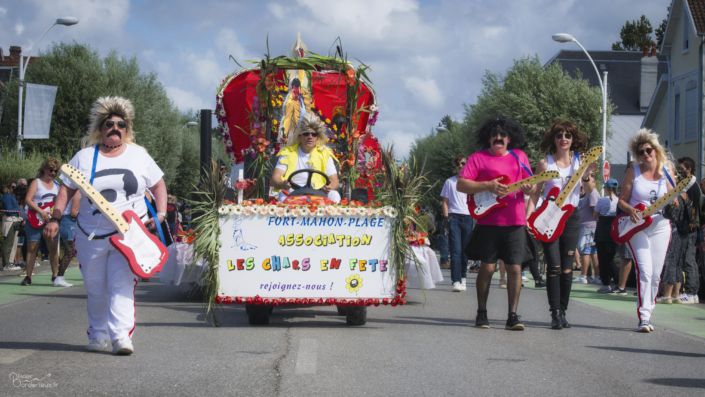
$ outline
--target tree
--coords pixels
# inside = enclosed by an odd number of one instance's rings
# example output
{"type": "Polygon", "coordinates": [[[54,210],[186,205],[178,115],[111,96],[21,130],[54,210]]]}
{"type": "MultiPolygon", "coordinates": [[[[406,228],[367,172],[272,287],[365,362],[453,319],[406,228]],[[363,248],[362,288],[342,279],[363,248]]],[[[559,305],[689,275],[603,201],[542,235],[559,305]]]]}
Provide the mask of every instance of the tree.
{"type": "MultiPolygon", "coordinates": [[[[464,140],[474,142],[476,130],[488,117],[500,113],[517,121],[524,127],[527,135],[527,143],[524,149],[533,167],[545,154],[540,151],[539,146],[545,132],[557,119],[572,120],[588,138],[590,148],[602,143],[602,95],[599,87],[590,87],[587,80],[579,74],[574,79],[556,62],[543,67],[538,57],[526,57],[516,60],[513,65],[504,75],[487,72],[482,80],[484,87],[474,104],[465,104],[465,114],[462,126],[464,140]]],[[[612,104],[608,101],[608,121],[613,108],[612,104]]]]}
{"type": "Polygon", "coordinates": [[[617,51],[641,51],[646,46],[650,48],[653,42],[651,35],[650,35],[653,31],[652,27],[648,19],[643,14],[640,19],[632,22],[627,21],[620,31],[621,42],[615,42],[612,46],[612,50],[617,51]]]}
{"type": "Polygon", "coordinates": [[[425,166],[424,171],[429,173],[427,179],[433,183],[438,181],[428,196],[437,203],[440,202],[440,194],[445,180],[454,175],[456,170],[452,163],[453,157],[457,154],[470,154],[471,146],[462,132],[461,124],[453,120],[447,115],[441,119],[440,124],[449,131],[437,131],[433,129],[430,134],[416,139],[410,150],[410,157],[421,163],[425,162],[425,166]]]}
{"type": "Polygon", "coordinates": [[[660,48],[663,42],[665,36],[665,32],[667,25],[668,21],[668,17],[670,14],[670,7],[671,6],[667,7],[667,16],[655,31],[655,33],[657,40],[657,47],[660,48]]]}
{"type": "MultiPolygon", "coordinates": [[[[48,52],[39,54],[40,59],[27,70],[26,81],[34,83],[58,86],[50,129],[50,140],[26,140],[22,142],[27,152],[47,154],[69,159],[80,149],[80,139],[85,135],[91,106],[98,97],[107,95],[120,96],[130,99],[135,108],[134,129],[136,133],[136,142],[146,148],[165,174],[164,179],[170,192],[178,196],[186,194],[197,181],[198,175],[199,141],[198,132],[181,127],[188,121],[194,120],[191,115],[181,113],[167,96],[166,91],[154,72],[147,73],[141,72],[136,57],[128,59],[120,56],[114,49],[104,59],[88,46],[74,42],[54,44],[48,52]]],[[[0,129],[0,147],[11,148],[16,146],[17,112],[5,111],[0,129]]],[[[5,109],[17,109],[17,78],[8,83],[5,109]]]]}

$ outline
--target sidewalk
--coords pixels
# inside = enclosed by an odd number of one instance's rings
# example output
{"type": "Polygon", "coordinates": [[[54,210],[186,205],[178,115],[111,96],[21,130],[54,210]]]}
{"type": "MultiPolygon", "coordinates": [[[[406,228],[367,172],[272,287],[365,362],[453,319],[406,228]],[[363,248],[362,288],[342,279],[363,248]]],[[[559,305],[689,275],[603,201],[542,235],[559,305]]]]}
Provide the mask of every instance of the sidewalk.
{"type": "MultiPolygon", "coordinates": [[[[35,276],[32,277],[32,286],[24,286],[20,285],[24,277],[19,277],[16,275],[7,275],[0,273],[0,301],[0,305],[6,304],[61,290],[69,287],[55,287],[51,280],[51,270],[42,272],[35,271],[35,276]]],[[[67,270],[65,274],[66,281],[74,286],[83,284],[83,280],[78,266],[72,264],[67,270]]],[[[44,270],[45,266],[41,266],[38,270],[40,269],[44,270]]],[[[47,264],[46,268],[50,268],[47,264]]]]}

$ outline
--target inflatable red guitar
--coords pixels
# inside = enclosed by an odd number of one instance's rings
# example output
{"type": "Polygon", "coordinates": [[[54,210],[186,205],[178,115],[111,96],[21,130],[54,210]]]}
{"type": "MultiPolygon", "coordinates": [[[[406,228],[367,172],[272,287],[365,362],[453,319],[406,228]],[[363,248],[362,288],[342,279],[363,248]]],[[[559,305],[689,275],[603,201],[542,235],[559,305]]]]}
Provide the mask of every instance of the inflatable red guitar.
{"type": "Polygon", "coordinates": [[[100,211],[114,226],[122,235],[121,239],[118,234],[109,238],[111,244],[126,258],[133,273],[139,277],[148,278],[160,270],[168,258],[168,250],[156,236],[149,233],[136,213],[130,210],[124,211],[121,217],[117,212],[102,195],[91,186],[86,179],[84,174],[70,165],[66,164],[61,167],[61,172],[71,180],[85,196],[89,198],[100,211]]]}
{"type": "Polygon", "coordinates": [[[653,221],[650,215],[660,210],[677,198],[678,195],[686,191],[697,182],[694,176],[689,179],[684,179],[677,184],[676,187],[657,200],[646,209],[644,203],[637,204],[634,208],[641,212],[641,217],[637,223],[632,222],[628,213],[623,213],[616,217],[611,226],[611,235],[617,244],[625,244],[638,232],[647,228],[653,221]]]}
{"type": "Polygon", "coordinates": [[[568,218],[574,211],[574,206],[569,204],[564,206],[564,204],[571,192],[577,187],[579,182],[588,166],[603,152],[603,147],[599,146],[588,151],[585,155],[581,165],[561,191],[557,186],[548,192],[546,199],[543,203],[529,218],[528,225],[537,239],[544,242],[551,242],[557,239],[562,233],[566,222],[568,218]]]}
{"type": "MultiPolygon", "coordinates": [[[[35,228],[39,228],[43,226],[45,222],[41,215],[32,209],[27,212],[27,219],[30,225],[35,228]]],[[[54,203],[53,201],[39,207],[41,209],[50,214],[53,212],[54,203]]]]}
{"type": "MultiPolygon", "coordinates": [[[[484,191],[480,193],[468,195],[467,202],[469,211],[471,216],[476,219],[481,219],[490,213],[495,209],[505,207],[509,204],[503,202],[498,196],[488,191],[484,191]]],[[[520,189],[522,184],[534,184],[560,177],[559,171],[545,171],[541,173],[522,180],[508,186],[508,195],[520,189]]],[[[506,185],[511,179],[507,176],[502,174],[500,182],[506,185]]]]}

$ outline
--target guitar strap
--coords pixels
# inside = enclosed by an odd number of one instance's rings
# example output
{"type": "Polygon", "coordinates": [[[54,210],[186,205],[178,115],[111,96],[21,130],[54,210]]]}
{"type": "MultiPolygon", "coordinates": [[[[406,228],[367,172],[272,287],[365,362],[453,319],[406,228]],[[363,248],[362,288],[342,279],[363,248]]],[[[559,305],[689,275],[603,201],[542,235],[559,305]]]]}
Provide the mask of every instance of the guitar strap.
{"type": "Polygon", "coordinates": [[[147,198],[145,196],[145,202],[148,209],[151,214],[159,234],[160,239],[165,246],[166,246],[166,244],[165,240],[161,226],[159,222],[158,216],[155,210],[147,198]]]}
{"type": "Polygon", "coordinates": [[[526,166],[513,151],[514,150],[509,150],[510,154],[516,159],[521,166],[527,173],[530,177],[533,176],[531,169],[526,166]]]}
{"type": "Polygon", "coordinates": [[[668,170],[664,167],[663,166],[663,171],[666,176],[673,187],[674,189],[675,187],[675,185],[671,177],[667,171],[668,170]]]}

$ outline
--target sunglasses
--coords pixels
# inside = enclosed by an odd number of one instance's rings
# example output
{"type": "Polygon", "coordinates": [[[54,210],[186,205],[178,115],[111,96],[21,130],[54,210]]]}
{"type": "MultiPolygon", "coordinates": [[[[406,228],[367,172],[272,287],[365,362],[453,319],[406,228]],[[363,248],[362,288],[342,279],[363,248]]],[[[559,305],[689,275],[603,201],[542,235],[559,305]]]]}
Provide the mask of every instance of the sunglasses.
{"type": "Polygon", "coordinates": [[[318,133],[310,132],[305,132],[300,135],[302,136],[307,137],[311,136],[314,137],[318,137],[318,133]]]}
{"type": "Polygon", "coordinates": [[[16,185],[12,185],[11,187],[12,189],[16,188],[16,185]]]}
{"type": "Polygon", "coordinates": [[[58,171],[58,169],[51,169],[47,170],[49,173],[56,174],[58,171]]]}
{"type": "Polygon", "coordinates": [[[646,154],[652,155],[650,154],[653,152],[653,148],[646,148],[638,151],[638,154],[640,157],[645,155],[646,154]]]}
{"type": "MultiPolygon", "coordinates": [[[[109,120],[105,122],[105,126],[108,128],[112,128],[116,123],[114,120],[109,120]]],[[[126,123],[123,121],[117,121],[117,124],[118,128],[121,129],[125,129],[126,127],[126,123]]]]}
{"type": "Polygon", "coordinates": [[[458,163],[457,162],[456,167],[463,167],[467,164],[465,163],[467,162],[463,161],[458,163]]]}
{"type": "Polygon", "coordinates": [[[506,138],[508,135],[506,131],[494,131],[491,133],[491,137],[494,137],[492,138],[499,136],[502,138],[506,138]]]}
{"type": "Polygon", "coordinates": [[[559,140],[564,138],[564,136],[566,140],[568,140],[572,139],[572,134],[570,133],[559,133],[557,134],[556,134],[555,138],[559,140]]]}

